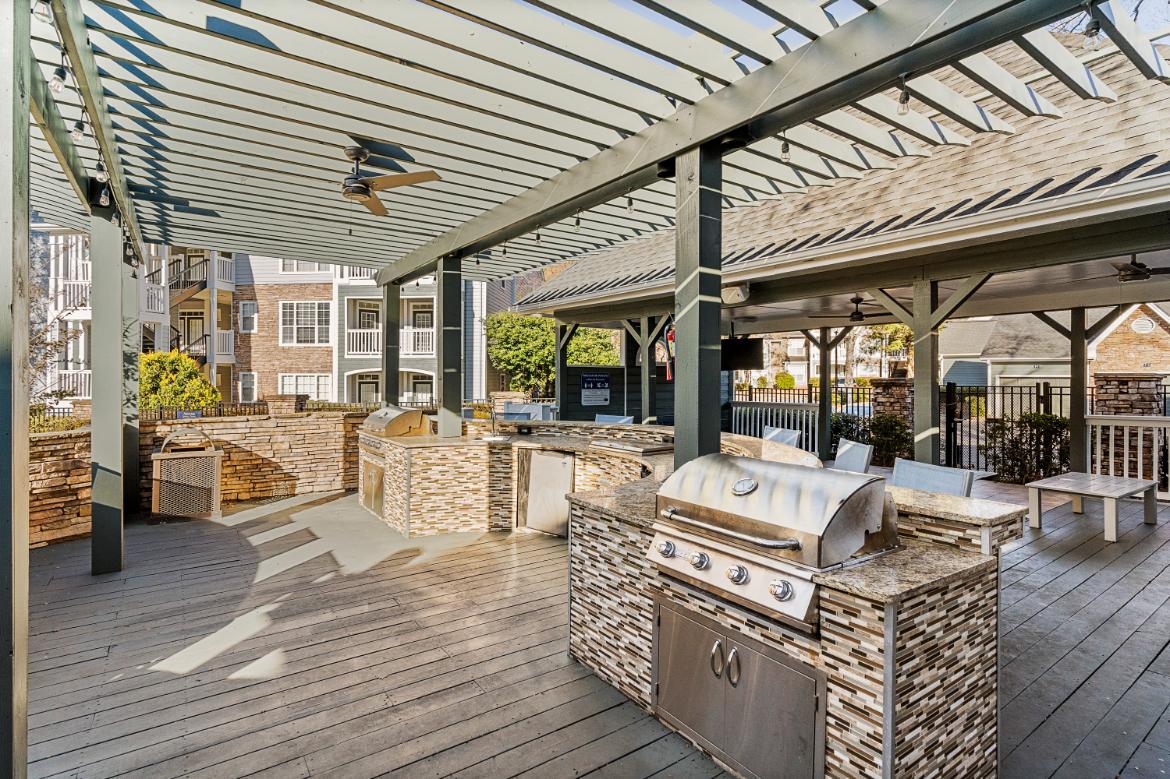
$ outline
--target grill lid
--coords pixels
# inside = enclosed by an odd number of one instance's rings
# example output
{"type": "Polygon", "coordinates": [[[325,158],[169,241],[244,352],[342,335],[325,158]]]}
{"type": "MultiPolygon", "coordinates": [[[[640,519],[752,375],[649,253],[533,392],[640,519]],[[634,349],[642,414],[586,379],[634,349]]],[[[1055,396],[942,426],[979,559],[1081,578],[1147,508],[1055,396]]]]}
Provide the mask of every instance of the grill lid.
{"type": "Polygon", "coordinates": [[[896,545],[896,532],[891,539],[888,524],[883,526],[884,480],[878,476],[828,469],[816,469],[802,466],[713,453],[684,464],[663,483],[658,491],[657,506],[661,519],[689,532],[747,543],[768,554],[821,569],[845,561],[856,552],[896,545]]]}
{"type": "Polygon", "coordinates": [[[388,405],[371,413],[362,424],[361,429],[366,432],[371,433],[384,437],[391,437],[425,435],[427,431],[427,426],[422,411],[414,409],[405,409],[395,405],[388,405]]]}

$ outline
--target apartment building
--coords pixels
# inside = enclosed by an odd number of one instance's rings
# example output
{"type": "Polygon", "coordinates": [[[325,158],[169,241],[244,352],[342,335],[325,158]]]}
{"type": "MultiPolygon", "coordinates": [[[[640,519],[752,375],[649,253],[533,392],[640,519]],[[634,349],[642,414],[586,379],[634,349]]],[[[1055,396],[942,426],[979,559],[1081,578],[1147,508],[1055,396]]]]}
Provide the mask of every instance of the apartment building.
{"type": "MultiPolygon", "coordinates": [[[[382,399],[381,354],[382,298],[370,270],[188,247],[149,245],[150,255],[139,276],[143,351],[177,348],[195,359],[227,400],[249,402],[274,394],[308,394],[312,399],[343,402],[376,402],[382,399]]],[[[61,327],[76,331],[44,382],[45,389],[58,390],[68,398],[90,397],[90,267],[86,235],[38,224],[47,251],[43,282],[49,294],[49,315],[59,317],[61,327]]],[[[432,278],[424,278],[401,289],[400,402],[428,402],[432,396],[436,369],[434,299],[436,289],[432,278]]],[[[464,397],[483,398],[500,383],[487,361],[483,317],[507,306],[513,297],[509,286],[465,281],[464,338],[464,397]]]]}

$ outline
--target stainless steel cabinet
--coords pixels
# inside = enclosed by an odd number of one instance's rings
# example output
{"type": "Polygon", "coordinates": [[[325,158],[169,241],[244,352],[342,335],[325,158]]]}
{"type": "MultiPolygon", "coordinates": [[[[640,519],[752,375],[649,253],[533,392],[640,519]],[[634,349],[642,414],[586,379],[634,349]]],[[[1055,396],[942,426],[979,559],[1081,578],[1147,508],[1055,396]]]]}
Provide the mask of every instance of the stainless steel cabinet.
{"type": "Polygon", "coordinates": [[[658,716],[708,749],[711,753],[747,777],[788,779],[822,777],[824,772],[824,724],[825,678],[822,672],[699,615],[664,601],[657,602],[654,647],[654,702],[658,716]]]}
{"type": "Polygon", "coordinates": [[[574,456],[566,453],[533,450],[520,452],[518,482],[520,486],[517,497],[518,525],[560,536],[568,536],[569,504],[564,495],[573,491],[574,467],[574,456]]]}

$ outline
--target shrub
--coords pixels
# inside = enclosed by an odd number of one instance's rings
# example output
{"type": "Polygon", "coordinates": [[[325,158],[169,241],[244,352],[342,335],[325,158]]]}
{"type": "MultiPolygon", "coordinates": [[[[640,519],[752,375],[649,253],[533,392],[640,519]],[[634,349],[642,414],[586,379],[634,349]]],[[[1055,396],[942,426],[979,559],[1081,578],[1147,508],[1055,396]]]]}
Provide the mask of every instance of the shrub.
{"type": "Polygon", "coordinates": [[[858,377],[854,379],[854,386],[859,387],[871,387],[872,385],[871,379],[868,377],[858,377]]]}
{"type": "Polygon", "coordinates": [[[202,409],[212,406],[220,401],[220,392],[203,375],[197,363],[190,357],[175,350],[168,352],[154,352],[140,355],[139,403],[142,410],[156,410],[162,408],[174,408],[188,410],[202,409]]]}
{"type": "Polygon", "coordinates": [[[781,371],[775,376],[774,383],[774,387],[777,389],[794,389],[796,385],[795,377],[791,374],[785,371],[781,371]]]}
{"type": "Polygon", "coordinates": [[[874,446],[873,464],[881,466],[892,466],[896,457],[910,458],[912,454],[913,436],[910,427],[900,416],[892,414],[878,414],[869,419],[869,443],[874,446]]]}
{"type": "Polygon", "coordinates": [[[59,416],[53,417],[32,413],[29,419],[29,433],[59,432],[78,429],[87,425],[87,420],[71,417],[63,417],[59,416]]]}
{"type": "Polygon", "coordinates": [[[860,443],[870,443],[869,418],[857,415],[844,413],[834,413],[831,418],[831,440],[834,447],[842,437],[860,443]]]}
{"type": "Polygon", "coordinates": [[[1020,484],[1068,471],[1069,465],[1069,421],[1057,415],[1034,412],[1020,415],[1017,419],[988,419],[985,424],[983,449],[989,468],[995,472],[998,481],[1020,484]]]}
{"type": "Polygon", "coordinates": [[[762,389],[768,387],[769,385],[767,378],[764,376],[760,376],[756,378],[755,386],[762,389]]]}

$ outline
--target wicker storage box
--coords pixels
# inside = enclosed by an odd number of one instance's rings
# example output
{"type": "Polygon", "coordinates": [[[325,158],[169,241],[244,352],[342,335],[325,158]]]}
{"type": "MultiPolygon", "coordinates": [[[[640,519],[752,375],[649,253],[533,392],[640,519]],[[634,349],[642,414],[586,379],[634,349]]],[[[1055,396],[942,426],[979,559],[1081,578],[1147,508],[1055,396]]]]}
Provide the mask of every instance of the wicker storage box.
{"type": "Polygon", "coordinates": [[[159,450],[152,455],[152,496],[151,511],[155,515],[212,519],[221,517],[221,493],[222,451],[215,448],[210,438],[203,431],[187,429],[173,433],[165,439],[159,450]],[[206,446],[198,448],[171,448],[172,438],[179,434],[185,436],[196,432],[206,440],[206,446]]]}

